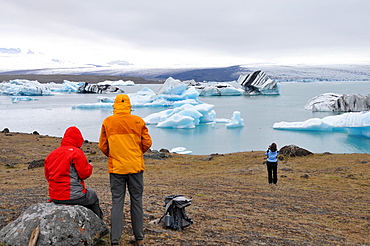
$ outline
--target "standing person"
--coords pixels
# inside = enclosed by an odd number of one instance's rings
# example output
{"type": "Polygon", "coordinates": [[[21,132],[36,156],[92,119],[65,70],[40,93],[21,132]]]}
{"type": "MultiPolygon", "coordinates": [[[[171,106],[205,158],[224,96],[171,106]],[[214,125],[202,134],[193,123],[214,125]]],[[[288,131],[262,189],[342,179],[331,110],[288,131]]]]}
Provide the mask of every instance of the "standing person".
{"type": "Polygon", "coordinates": [[[137,245],[143,245],[144,236],[143,223],[143,217],[142,196],[144,187],[143,174],[145,167],[143,154],[152,146],[152,141],[145,123],[141,117],[131,114],[131,106],[130,98],[125,94],[116,95],[113,106],[113,114],[105,119],[102,124],[99,142],[99,148],[108,158],[108,171],[110,174],[110,185],[112,197],[111,224],[111,245],[119,245],[121,235],[123,226],[123,210],[126,191],[126,185],[130,195],[130,211],[133,231],[135,238],[134,240],[137,245]]]}
{"type": "Polygon", "coordinates": [[[268,175],[268,180],[269,184],[273,184],[272,183],[276,185],[278,180],[277,177],[277,170],[278,162],[277,158],[279,153],[277,150],[277,147],[276,143],[272,143],[265,154],[267,157],[266,163],[267,167],[268,175]]]}
{"type": "Polygon", "coordinates": [[[92,173],[93,167],[87,160],[83,152],[80,148],[83,144],[84,140],[80,131],[77,127],[70,127],[65,131],[60,147],[52,151],[47,157],[44,162],[44,173],[49,185],[49,194],[51,201],[57,204],[80,205],[90,209],[101,219],[103,219],[103,214],[100,207],[98,197],[94,190],[90,189],[86,189],[84,182],[85,179],[89,178],[92,173]]]}

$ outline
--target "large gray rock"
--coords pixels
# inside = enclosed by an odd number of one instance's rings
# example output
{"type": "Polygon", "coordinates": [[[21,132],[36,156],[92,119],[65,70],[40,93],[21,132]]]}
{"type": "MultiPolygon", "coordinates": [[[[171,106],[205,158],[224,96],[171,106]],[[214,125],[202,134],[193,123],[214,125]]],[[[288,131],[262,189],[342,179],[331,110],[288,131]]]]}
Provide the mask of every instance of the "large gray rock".
{"type": "Polygon", "coordinates": [[[17,219],[6,226],[0,231],[0,244],[20,246],[28,245],[32,232],[36,227],[40,226],[40,231],[36,245],[92,245],[96,244],[101,237],[109,233],[108,229],[104,222],[89,209],[78,205],[59,205],[52,203],[39,203],[31,206],[17,219]]]}
{"type": "Polygon", "coordinates": [[[307,150],[302,148],[295,145],[285,145],[287,146],[283,146],[279,151],[279,154],[281,154],[285,156],[295,157],[299,156],[303,156],[312,155],[313,153],[307,150]]]}

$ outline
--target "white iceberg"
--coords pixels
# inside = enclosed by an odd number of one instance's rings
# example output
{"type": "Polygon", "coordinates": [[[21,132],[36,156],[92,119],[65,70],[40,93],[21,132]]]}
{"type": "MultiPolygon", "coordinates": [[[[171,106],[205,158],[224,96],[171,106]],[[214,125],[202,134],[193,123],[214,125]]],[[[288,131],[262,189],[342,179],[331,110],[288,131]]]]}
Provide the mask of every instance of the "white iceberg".
{"type": "Polygon", "coordinates": [[[151,114],[145,117],[144,121],[149,125],[153,124],[161,128],[194,128],[201,123],[203,123],[213,119],[215,116],[215,112],[211,109],[215,106],[207,104],[196,105],[196,106],[190,104],[186,104],[178,107],[151,114]]]}
{"type": "Polygon", "coordinates": [[[96,83],[99,85],[104,85],[121,86],[134,86],[135,84],[134,82],[130,80],[126,81],[121,80],[115,81],[111,81],[107,80],[105,81],[96,83]]]}
{"type": "Polygon", "coordinates": [[[165,82],[158,90],[157,94],[165,94],[178,95],[182,95],[187,90],[188,86],[187,84],[182,82],[182,81],[175,79],[173,79],[172,77],[168,77],[165,82]]]}
{"type": "Polygon", "coordinates": [[[200,83],[199,85],[195,85],[194,88],[198,91],[200,96],[239,96],[243,95],[244,91],[243,89],[237,88],[232,85],[229,83],[224,82],[222,83],[200,83]]]}
{"type": "Polygon", "coordinates": [[[344,113],[340,115],[330,116],[325,117],[321,119],[317,118],[313,118],[302,122],[283,122],[275,123],[273,126],[274,129],[284,130],[307,131],[312,131],[343,132],[349,135],[355,135],[362,136],[370,138],[370,112],[359,112],[355,113],[344,113]]]}
{"type": "Polygon", "coordinates": [[[11,97],[12,102],[15,103],[23,101],[28,101],[39,100],[34,98],[33,98],[29,96],[13,96],[15,97],[11,97]]]}
{"type": "Polygon", "coordinates": [[[0,94],[18,96],[39,96],[52,95],[49,85],[50,84],[42,84],[37,81],[33,81],[21,79],[14,79],[16,80],[11,80],[7,82],[5,81],[0,83],[0,94]]]}
{"type": "Polygon", "coordinates": [[[309,100],[306,104],[304,108],[307,110],[316,111],[322,111],[345,112],[351,112],[370,111],[370,95],[364,95],[358,94],[352,95],[332,93],[324,93],[309,100]]]}
{"type": "Polygon", "coordinates": [[[239,111],[235,111],[233,114],[232,118],[231,118],[230,122],[225,125],[228,128],[232,128],[243,127],[244,125],[244,121],[241,117],[241,113],[239,111]]]}
{"type": "Polygon", "coordinates": [[[171,153],[184,154],[190,154],[193,152],[191,151],[186,150],[186,148],[184,147],[174,147],[176,148],[172,148],[170,151],[171,153]]]}

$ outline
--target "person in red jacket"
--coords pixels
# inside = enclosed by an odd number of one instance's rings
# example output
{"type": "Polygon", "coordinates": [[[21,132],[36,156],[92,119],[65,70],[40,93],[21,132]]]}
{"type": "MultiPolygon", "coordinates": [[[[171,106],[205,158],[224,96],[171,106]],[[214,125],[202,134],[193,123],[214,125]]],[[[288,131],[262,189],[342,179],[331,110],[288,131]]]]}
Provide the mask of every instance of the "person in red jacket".
{"type": "Polygon", "coordinates": [[[47,157],[44,162],[44,173],[49,185],[49,195],[51,201],[57,204],[80,205],[92,210],[99,218],[103,219],[103,214],[100,208],[98,196],[94,190],[90,189],[86,189],[84,182],[92,173],[93,167],[87,160],[83,152],[80,148],[83,144],[84,140],[80,131],[77,127],[70,127],[65,131],[60,147],[52,151],[47,157]]]}

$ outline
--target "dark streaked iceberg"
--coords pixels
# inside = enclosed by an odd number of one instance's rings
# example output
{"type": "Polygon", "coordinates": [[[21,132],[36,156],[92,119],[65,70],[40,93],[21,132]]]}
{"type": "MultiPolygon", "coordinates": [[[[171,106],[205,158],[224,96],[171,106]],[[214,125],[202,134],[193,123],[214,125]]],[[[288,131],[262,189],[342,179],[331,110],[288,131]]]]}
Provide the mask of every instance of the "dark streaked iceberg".
{"type": "Polygon", "coordinates": [[[243,94],[250,95],[276,95],[280,94],[278,85],[276,81],[271,79],[267,77],[266,73],[260,70],[246,75],[240,75],[238,79],[238,83],[242,86],[244,87],[245,93],[243,94]]]}
{"type": "Polygon", "coordinates": [[[366,95],[357,94],[351,95],[346,94],[328,93],[324,93],[309,100],[304,108],[307,110],[316,111],[322,111],[345,112],[351,112],[370,111],[370,94],[366,95]]]}

